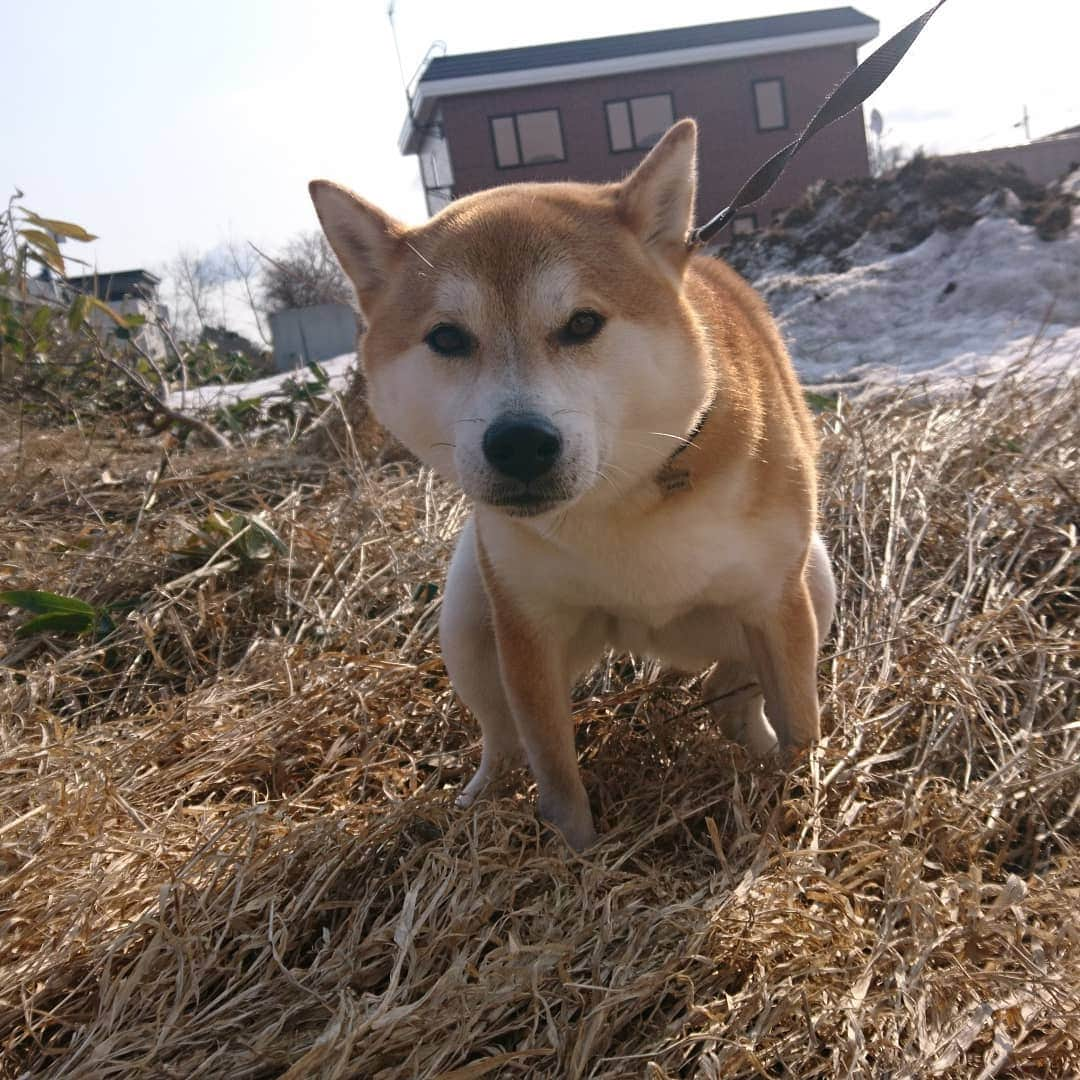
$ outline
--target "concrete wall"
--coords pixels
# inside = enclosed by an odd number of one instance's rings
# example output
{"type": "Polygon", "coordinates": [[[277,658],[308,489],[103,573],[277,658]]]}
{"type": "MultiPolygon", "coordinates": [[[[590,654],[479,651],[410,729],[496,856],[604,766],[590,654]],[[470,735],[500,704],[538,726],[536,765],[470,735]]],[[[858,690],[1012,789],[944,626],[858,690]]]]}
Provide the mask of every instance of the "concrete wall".
{"type": "Polygon", "coordinates": [[[959,164],[984,165],[1001,165],[1012,163],[1022,168],[1031,180],[1040,184],[1050,183],[1080,164],[1080,135],[1059,137],[1016,146],[999,148],[962,154],[945,156],[944,160],[959,164]]]}
{"type": "Polygon", "coordinates": [[[272,314],[270,320],[275,368],[279,371],[289,371],[310,361],[320,362],[355,350],[358,330],[357,313],[348,305],[331,303],[304,308],[292,309],[272,314]]]}
{"type": "MultiPolygon", "coordinates": [[[[441,104],[457,196],[505,183],[567,179],[594,182],[612,181],[625,175],[644,157],[645,151],[611,152],[604,105],[605,101],[666,93],[672,94],[675,119],[693,116],[700,125],[698,220],[703,221],[720,210],[756,168],[799,133],[835,85],[856,65],[856,46],[844,45],[808,50],[445,98],[441,104]],[[559,109],[566,161],[506,168],[496,166],[490,124],[491,116],[554,108],[559,109]],[[783,78],[789,125],[783,130],[757,131],[754,103],[754,80],[783,78]]],[[[792,162],[774,190],[755,208],[758,226],[768,225],[774,212],[789,207],[810,184],[821,178],[842,179],[869,174],[862,109],[858,109],[816,136],[792,162]]]]}

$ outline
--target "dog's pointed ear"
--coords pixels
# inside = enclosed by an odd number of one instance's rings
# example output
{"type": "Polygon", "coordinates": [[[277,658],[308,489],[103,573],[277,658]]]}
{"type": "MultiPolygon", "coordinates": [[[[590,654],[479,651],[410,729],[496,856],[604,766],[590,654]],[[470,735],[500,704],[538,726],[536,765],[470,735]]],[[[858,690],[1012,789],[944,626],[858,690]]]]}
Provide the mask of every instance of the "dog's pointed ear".
{"type": "Polygon", "coordinates": [[[390,276],[392,266],[401,252],[406,228],[388,215],[342,186],[325,180],[313,180],[309,185],[309,191],[323,229],[329,242],[356,291],[362,309],[368,307],[390,276]]]}
{"type": "Polygon", "coordinates": [[[618,186],[617,204],[620,217],[639,237],[644,244],[681,267],[687,258],[687,236],[692,225],[696,187],[697,125],[692,119],[683,119],[670,128],[631,175],[618,186]]]}

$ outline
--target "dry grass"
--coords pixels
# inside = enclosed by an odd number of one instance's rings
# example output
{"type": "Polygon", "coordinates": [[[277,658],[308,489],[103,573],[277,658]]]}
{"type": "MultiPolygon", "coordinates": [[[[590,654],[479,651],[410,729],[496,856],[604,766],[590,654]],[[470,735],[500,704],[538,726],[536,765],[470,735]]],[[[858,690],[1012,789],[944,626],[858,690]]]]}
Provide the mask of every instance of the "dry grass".
{"type": "Polygon", "coordinates": [[[478,759],[477,733],[453,701],[434,641],[436,589],[466,507],[444,487],[402,465],[367,470],[354,459],[327,466],[274,450],[226,460],[39,435],[0,461],[0,587],[40,587],[105,603],[143,595],[143,604],[105,645],[13,640],[14,619],[0,624],[0,767],[0,1075],[7,1077],[627,1077],[1065,1077],[1080,1074],[1080,896],[1076,534],[1080,387],[1032,395],[1005,384],[987,395],[932,404],[882,400],[826,417],[824,523],[839,566],[842,611],[821,670],[830,735],[790,779],[748,764],[696,707],[698,686],[614,657],[578,692],[582,763],[604,841],[586,857],[574,857],[536,822],[529,796],[508,789],[469,813],[453,809],[452,793],[478,759]],[[289,555],[240,560],[237,542],[202,563],[170,555],[213,509],[258,512],[286,543],[289,555]]]}

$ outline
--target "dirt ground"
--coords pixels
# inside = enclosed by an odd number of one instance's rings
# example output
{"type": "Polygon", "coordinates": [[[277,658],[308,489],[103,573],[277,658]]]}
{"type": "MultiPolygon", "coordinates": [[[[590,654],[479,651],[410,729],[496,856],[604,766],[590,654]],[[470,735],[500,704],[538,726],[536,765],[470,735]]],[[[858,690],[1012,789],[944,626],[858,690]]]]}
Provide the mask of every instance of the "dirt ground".
{"type": "Polygon", "coordinates": [[[1076,173],[1059,183],[1036,185],[1019,166],[953,163],[941,158],[918,155],[898,170],[885,176],[818,182],[770,228],[754,233],[731,237],[723,257],[752,281],[764,265],[779,261],[797,268],[818,257],[826,260],[832,272],[843,272],[851,264],[844,252],[861,239],[871,237],[890,253],[909,251],[939,229],[950,231],[967,228],[986,215],[1006,215],[1034,228],[1040,239],[1049,243],[1067,231],[1072,224],[1078,199],[1073,193],[1076,173]]]}

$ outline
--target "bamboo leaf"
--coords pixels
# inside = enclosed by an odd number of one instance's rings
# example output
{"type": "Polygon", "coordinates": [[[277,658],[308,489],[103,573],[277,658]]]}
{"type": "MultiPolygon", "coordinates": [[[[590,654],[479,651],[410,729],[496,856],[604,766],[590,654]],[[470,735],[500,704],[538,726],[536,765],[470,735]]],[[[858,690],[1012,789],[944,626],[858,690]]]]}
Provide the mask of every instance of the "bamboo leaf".
{"type": "Polygon", "coordinates": [[[43,614],[54,613],[79,613],[94,618],[97,614],[97,608],[74,597],[67,597],[43,591],[14,590],[0,593],[0,604],[11,605],[30,612],[43,614]]]}
{"type": "Polygon", "coordinates": [[[98,238],[94,235],[89,233],[82,227],[76,224],[57,219],[44,218],[29,211],[25,211],[25,219],[40,228],[59,235],[82,242],[90,242],[98,238]]]}
{"type": "Polygon", "coordinates": [[[124,330],[128,329],[125,319],[107,304],[95,296],[88,296],[89,304],[98,309],[108,316],[119,327],[124,330]]]}
{"type": "Polygon", "coordinates": [[[80,328],[87,318],[90,306],[90,297],[85,294],[78,294],[75,298],[68,312],[68,325],[71,332],[74,333],[80,328]]]}
{"type": "Polygon", "coordinates": [[[34,617],[16,629],[15,638],[24,638],[32,634],[43,632],[83,634],[91,630],[95,624],[94,615],[81,612],[52,612],[34,617]]]}
{"type": "Polygon", "coordinates": [[[52,310],[48,307],[43,306],[35,311],[30,321],[30,329],[32,336],[36,339],[41,338],[44,334],[48,327],[52,317],[52,310]]]}
{"type": "Polygon", "coordinates": [[[20,234],[40,255],[47,263],[51,267],[61,274],[65,273],[64,261],[57,242],[49,233],[34,229],[22,229],[20,234]]]}

